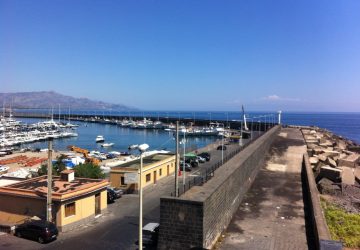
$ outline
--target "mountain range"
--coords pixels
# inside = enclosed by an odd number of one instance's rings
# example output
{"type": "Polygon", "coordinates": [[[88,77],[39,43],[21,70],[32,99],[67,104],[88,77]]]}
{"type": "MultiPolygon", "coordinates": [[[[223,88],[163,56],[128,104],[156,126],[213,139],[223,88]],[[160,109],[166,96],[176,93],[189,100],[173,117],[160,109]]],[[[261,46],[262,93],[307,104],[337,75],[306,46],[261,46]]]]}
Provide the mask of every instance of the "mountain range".
{"type": "Polygon", "coordinates": [[[0,93],[0,105],[3,104],[7,108],[11,106],[11,108],[38,109],[56,108],[60,105],[62,107],[67,108],[71,108],[71,110],[104,110],[123,111],[138,110],[135,108],[129,107],[122,104],[113,104],[100,101],[91,100],[87,98],[78,98],[64,95],[57,93],[53,91],[42,91],[38,92],[27,92],[5,93],[0,93]]]}

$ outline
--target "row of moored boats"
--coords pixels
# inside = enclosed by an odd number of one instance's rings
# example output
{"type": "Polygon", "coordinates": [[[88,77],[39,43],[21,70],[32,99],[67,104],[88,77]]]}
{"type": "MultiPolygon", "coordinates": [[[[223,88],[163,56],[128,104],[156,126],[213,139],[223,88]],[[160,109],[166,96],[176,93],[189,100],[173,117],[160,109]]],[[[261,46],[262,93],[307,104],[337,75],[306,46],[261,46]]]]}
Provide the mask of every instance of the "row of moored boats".
{"type": "Polygon", "coordinates": [[[11,117],[0,117],[0,148],[3,148],[15,146],[27,143],[31,143],[39,141],[44,141],[53,138],[53,139],[62,138],[76,137],[79,135],[74,131],[77,125],[75,125],[68,123],[66,124],[54,122],[53,120],[40,122],[32,124],[25,124],[21,122],[14,119],[10,116],[11,117]]]}

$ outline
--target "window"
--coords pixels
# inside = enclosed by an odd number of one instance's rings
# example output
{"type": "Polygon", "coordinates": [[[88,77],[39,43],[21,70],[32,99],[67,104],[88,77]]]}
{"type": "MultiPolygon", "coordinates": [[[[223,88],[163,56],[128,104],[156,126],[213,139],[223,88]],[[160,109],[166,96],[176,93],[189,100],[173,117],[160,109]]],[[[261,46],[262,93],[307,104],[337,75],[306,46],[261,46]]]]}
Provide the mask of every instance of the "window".
{"type": "Polygon", "coordinates": [[[70,203],[66,204],[65,205],[65,217],[67,217],[75,215],[75,202],[70,203]]]}
{"type": "Polygon", "coordinates": [[[162,169],[159,169],[159,176],[163,175],[162,174],[162,169]]]}
{"type": "Polygon", "coordinates": [[[148,174],[146,176],[146,182],[149,182],[151,178],[151,176],[152,175],[148,174]]]}
{"type": "Polygon", "coordinates": [[[120,185],[125,185],[125,180],[124,176],[121,176],[120,183],[120,185]]]}

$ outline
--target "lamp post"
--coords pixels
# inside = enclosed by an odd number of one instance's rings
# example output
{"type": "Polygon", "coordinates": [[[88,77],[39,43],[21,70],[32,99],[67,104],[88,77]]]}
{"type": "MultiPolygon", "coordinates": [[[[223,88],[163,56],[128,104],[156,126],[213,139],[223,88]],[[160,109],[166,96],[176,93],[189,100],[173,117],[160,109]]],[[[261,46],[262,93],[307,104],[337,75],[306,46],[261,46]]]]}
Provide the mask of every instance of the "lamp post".
{"type": "Polygon", "coordinates": [[[149,147],[149,145],[147,144],[142,144],[137,147],[137,148],[140,152],[140,162],[139,181],[139,249],[143,249],[142,234],[142,222],[143,217],[142,212],[143,204],[142,193],[142,177],[143,159],[143,154],[149,147]]]}
{"type": "Polygon", "coordinates": [[[178,138],[178,131],[179,123],[180,122],[176,121],[176,138],[176,149],[175,162],[176,160],[175,167],[175,197],[177,197],[179,196],[178,191],[178,179],[179,165],[179,161],[178,138]]]}
{"type": "Polygon", "coordinates": [[[224,135],[225,131],[224,127],[224,123],[218,123],[221,124],[223,128],[222,135],[222,164],[223,166],[224,152],[224,135]]]}
{"type": "Polygon", "coordinates": [[[243,146],[242,137],[242,121],[240,121],[240,126],[241,124],[240,129],[240,136],[239,145],[242,146],[243,146]]]}
{"type": "Polygon", "coordinates": [[[48,145],[48,169],[47,184],[48,188],[47,199],[47,208],[46,213],[47,217],[47,221],[51,222],[52,220],[52,146],[53,138],[49,138],[48,145]]]}
{"type": "Polygon", "coordinates": [[[186,165],[185,161],[186,145],[186,140],[185,136],[186,132],[186,126],[185,129],[183,131],[184,134],[183,139],[184,152],[183,153],[183,188],[185,193],[185,178],[186,180],[185,175],[185,163],[186,165]]]}

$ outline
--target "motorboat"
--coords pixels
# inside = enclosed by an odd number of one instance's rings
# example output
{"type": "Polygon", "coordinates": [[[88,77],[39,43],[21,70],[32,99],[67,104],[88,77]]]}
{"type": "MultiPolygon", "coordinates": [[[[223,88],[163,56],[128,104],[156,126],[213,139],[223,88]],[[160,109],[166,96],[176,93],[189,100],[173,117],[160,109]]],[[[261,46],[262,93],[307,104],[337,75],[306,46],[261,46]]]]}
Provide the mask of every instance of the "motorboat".
{"type": "Polygon", "coordinates": [[[114,145],[114,143],[105,143],[100,146],[102,147],[110,147],[114,145]]]}
{"type": "Polygon", "coordinates": [[[96,138],[96,143],[104,142],[105,140],[103,136],[102,135],[98,135],[96,138]]]}
{"type": "Polygon", "coordinates": [[[138,148],[139,145],[135,144],[131,145],[127,148],[130,150],[132,150],[138,148]]]}

